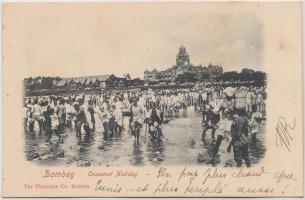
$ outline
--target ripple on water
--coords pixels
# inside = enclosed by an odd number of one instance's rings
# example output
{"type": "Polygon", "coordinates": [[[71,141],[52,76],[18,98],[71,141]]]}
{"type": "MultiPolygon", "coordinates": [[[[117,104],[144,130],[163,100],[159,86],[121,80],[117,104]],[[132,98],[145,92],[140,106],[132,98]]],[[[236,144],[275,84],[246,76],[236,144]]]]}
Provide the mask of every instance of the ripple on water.
{"type": "MultiPolygon", "coordinates": [[[[211,143],[211,135],[207,132],[207,144],[202,146],[201,135],[202,131],[201,120],[201,113],[193,112],[190,108],[185,112],[180,112],[182,118],[175,118],[162,126],[164,138],[160,141],[152,139],[148,133],[145,134],[145,126],[143,126],[140,135],[140,144],[135,143],[134,137],[128,129],[128,119],[124,118],[124,129],[121,134],[117,134],[112,138],[106,140],[103,136],[103,128],[101,123],[96,123],[96,129],[93,133],[92,137],[85,137],[83,133],[82,138],[76,137],[75,130],[67,128],[63,134],[64,142],[59,144],[57,136],[53,135],[50,143],[45,141],[48,137],[43,133],[39,135],[36,125],[35,135],[25,134],[25,153],[27,156],[38,152],[38,157],[32,161],[41,165],[50,165],[54,166],[63,165],[72,165],[76,166],[80,165],[87,166],[90,161],[90,166],[118,166],[131,165],[135,166],[152,165],[158,165],[162,164],[167,165],[199,165],[203,164],[207,165],[212,156],[213,146],[211,143]],[[198,164],[198,154],[203,155],[204,162],[198,164]],[[60,157],[55,152],[64,151],[64,156],[60,157]]],[[[223,141],[220,147],[218,155],[216,157],[216,165],[227,167],[234,166],[233,153],[225,152],[229,141],[223,141]]],[[[265,155],[264,134],[259,134],[256,144],[256,152],[250,147],[250,158],[252,163],[258,163],[265,155]]],[[[37,157],[36,153],[34,157],[37,157]]]]}

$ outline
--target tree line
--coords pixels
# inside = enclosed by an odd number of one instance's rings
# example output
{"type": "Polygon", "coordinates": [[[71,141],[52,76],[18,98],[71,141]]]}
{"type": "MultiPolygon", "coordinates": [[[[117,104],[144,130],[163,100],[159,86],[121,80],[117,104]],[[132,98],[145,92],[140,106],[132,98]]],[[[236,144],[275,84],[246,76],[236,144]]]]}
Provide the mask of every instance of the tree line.
{"type": "MultiPolygon", "coordinates": [[[[255,71],[251,69],[250,69],[245,68],[240,71],[242,72],[232,71],[224,72],[222,75],[215,79],[213,80],[218,81],[230,81],[228,82],[240,81],[244,82],[245,81],[253,81],[257,84],[260,85],[264,85],[266,80],[266,73],[261,71],[255,71]]],[[[194,83],[199,81],[201,81],[197,79],[197,75],[193,73],[185,72],[185,73],[178,75],[176,79],[175,80],[176,83],[185,83],[189,82],[190,83],[194,83]]],[[[207,81],[209,78],[210,77],[206,77],[207,81]]]]}

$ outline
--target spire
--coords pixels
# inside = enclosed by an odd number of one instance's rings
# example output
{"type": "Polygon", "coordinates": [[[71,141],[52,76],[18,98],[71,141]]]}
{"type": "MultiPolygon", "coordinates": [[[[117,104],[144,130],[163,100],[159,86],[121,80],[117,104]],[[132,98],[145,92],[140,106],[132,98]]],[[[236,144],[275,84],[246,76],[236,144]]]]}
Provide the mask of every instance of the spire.
{"type": "Polygon", "coordinates": [[[185,47],[184,46],[180,46],[178,53],[176,57],[176,66],[188,66],[190,65],[190,61],[189,56],[187,52],[185,47]]]}

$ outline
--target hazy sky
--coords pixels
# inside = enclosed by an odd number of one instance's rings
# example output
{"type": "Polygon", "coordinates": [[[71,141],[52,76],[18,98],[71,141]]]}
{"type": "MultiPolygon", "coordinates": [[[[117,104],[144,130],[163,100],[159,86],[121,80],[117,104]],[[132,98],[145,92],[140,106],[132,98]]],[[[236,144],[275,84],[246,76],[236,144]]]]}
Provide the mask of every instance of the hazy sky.
{"type": "Polygon", "coordinates": [[[119,76],[129,72],[132,77],[143,77],[144,69],[165,69],[174,65],[179,46],[183,43],[190,55],[191,63],[195,65],[201,64],[206,66],[210,63],[222,65],[225,71],[236,70],[246,67],[257,69],[261,68],[263,50],[262,37],[262,23],[253,13],[219,12],[212,11],[204,6],[189,7],[182,4],[170,5],[172,4],[150,6],[146,5],[138,6],[113,4],[105,5],[69,6],[39,6],[22,9],[16,16],[18,22],[14,25],[23,37],[22,42],[17,42],[20,46],[19,50],[24,54],[24,60],[19,61],[26,69],[27,76],[49,75],[67,77],[84,75],[115,74],[119,76]]]}

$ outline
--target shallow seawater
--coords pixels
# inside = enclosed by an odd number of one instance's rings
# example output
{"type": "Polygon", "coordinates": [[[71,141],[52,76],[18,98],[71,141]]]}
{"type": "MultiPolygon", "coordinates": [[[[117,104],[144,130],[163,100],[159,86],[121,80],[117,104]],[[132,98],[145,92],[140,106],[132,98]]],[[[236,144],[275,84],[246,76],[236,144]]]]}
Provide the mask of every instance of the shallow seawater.
{"type": "MultiPolygon", "coordinates": [[[[147,132],[145,133],[146,126],[141,129],[139,144],[136,144],[133,136],[128,128],[128,118],[124,118],[124,130],[110,139],[103,138],[103,131],[102,124],[97,117],[96,129],[88,138],[84,136],[84,131],[81,139],[77,137],[73,128],[65,128],[62,135],[63,139],[62,144],[54,134],[50,142],[46,142],[46,136],[44,131],[40,136],[38,132],[38,123],[35,124],[35,135],[33,136],[26,132],[24,135],[25,139],[25,154],[27,159],[40,165],[49,166],[124,166],[128,165],[135,166],[142,166],[151,165],[156,166],[163,165],[212,165],[210,161],[212,156],[213,148],[215,143],[212,142],[210,131],[206,135],[206,145],[201,140],[202,129],[201,120],[201,114],[194,111],[194,107],[188,107],[187,110],[180,110],[179,117],[171,120],[166,124],[162,125],[162,129],[164,137],[160,140],[153,140],[147,132]],[[202,156],[201,163],[198,162],[198,156],[202,156]]],[[[228,154],[226,150],[229,142],[224,139],[220,146],[218,154],[215,161],[215,166],[226,167],[235,166],[232,152],[228,154]]],[[[260,159],[264,157],[265,150],[264,141],[264,132],[257,135],[256,147],[250,146],[249,150],[251,163],[258,163],[260,159]]]]}

